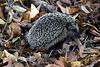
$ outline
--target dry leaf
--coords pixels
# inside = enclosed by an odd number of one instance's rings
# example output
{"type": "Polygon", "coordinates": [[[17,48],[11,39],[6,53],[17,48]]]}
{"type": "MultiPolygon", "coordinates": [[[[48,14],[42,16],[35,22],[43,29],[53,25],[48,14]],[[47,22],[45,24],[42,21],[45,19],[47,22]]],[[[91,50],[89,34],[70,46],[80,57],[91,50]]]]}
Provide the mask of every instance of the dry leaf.
{"type": "Polygon", "coordinates": [[[12,62],[12,61],[9,57],[8,61],[8,65],[5,67],[13,67],[12,62]]]}
{"type": "Polygon", "coordinates": [[[3,36],[1,32],[0,35],[0,39],[3,39],[3,36]]]}
{"type": "Polygon", "coordinates": [[[82,65],[80,61],[73,61],[75,62],[71,62],[71,67],[81,67],[83,64],[82,65]]]}
{"type": "Polygon", "coordinates": [[[18,0],[14,0],[14,2],[20,1],[18,0]]]}
{"type": "Polygon", "coordinates": [[[21,17],[20,17],[17,19],[13,18],[14,21],[17,22],[21,22],[21,21],[23,17],[22,15],[21,17]]]}
{"type": "Polygon", "coordinates": [[[4,22],[0,17],[0,24],[5,24],[7,22],[4,22]]]}
{"type": "Polygon", "coordinates": [[[81,4],[83,2],[80,1],[78,1],[74,3],[74,6],[77,5],[81,4]]]}
{"type": "Polygon", "coordinates": [[[17,11],[24,12],[26,11],[26,9],[17,5],[13,5],[13,9],[17,11]]]}
{"type": "Polygon", "coordinates": [[[60,66],[60,67],[64,67],[64,65],[60,60],[56,60],[55,63],[56,64],[60,66]]]}
{"type": "Polygon", "coordinates": [[[100,36],[100,33],[99,33],[95,30],[92,28],[90,29],[90,33],[96,36],[100,36]]]}
{"type": "Polygon", "coordinates": [[[15,52],[14,55],[17,59],[19,54],[18,52],[15,52]]]}
{"type": "Polygon", "coordinates": [[[98,48],[89,48],[86,50],[82,52],[85,54],[90,54],[90,52],[92,57],[93,55],[94,54],[99,54],[100,52],[98,48]]]}
{"type": "Polygon", "coordinates": [[[35,17],[39,12],[36,7],[32,4],[31,3],[31,8],[30,19],[35,17]]]}
{"type": "Polygon", "coordinates": [[[77,10],[79,8],[72,8],[68,9],[69,11],[69,13],[71,13],[77,10]]]}
{"type": "Polygon", "coordinates": [[[41,3],[37,8],[38,11],[40,11],[41,7],[41,3]]]}
{"type": "Polygon", "coordinates": [[[36,57],[37,61],[41,62],[42,60],[40,52],[36,53],[34,53],[34,57],[36,57]]]}
{"type": "Polygon", "coordinates": [[[100,52],[98,48],[92,48],[88,51],[91,53],[100,53],[100,52]]]}
{"type": "Polygon", "coordinates": [[[86,6],[82,5],[81,8],[84,12],[88,14],[89,13],[91,13],[84,7],[86,6]]]}
{"type": "Polygon", "coordinates": [[[84,46],[80,46],[79,53],[80,57],[82,57],[82,58],[86,56],[88,54],[83,54],[85,55],[81,54],[84,52],[84,46]]]}
{"type": "Polygon", "coordinates": [[[44,67],[60,67],[60,66],[53,64],[49,64],[44,67]]]}
{"type": "Polygon", "coordinates": [[[59,4],[57,4],[60,9],[62,12],[62,13],[66,13],[66,8],[65,8],[59,4]]]}
{"type": "MultiPolygon", "coordinates": [[[[26,10],[26,9],[17,5],[13,5],[13,9],[20,12],[25,12],[26,10]]],[[[30,14],[30,11],[26,12],[29,14],[30,14]]]]}
{"type": "Polygon", "coordinates": [[[3,18],[1,19],[6,20],[4,17],[3,12],[0,6],[0,18],[3,18]]]}
{"type": "Polygon", "coordinates": [[[86,23],[82,23],[83,25],[87,25],[93,28],[90,30],[96,30],[98,33],[98,29],[94,26],[90,24],[86,23]]]}
{"type": "Polygon", "coordinates": [[[57,61],[57,59],[55,58],[50,57],[50,59],[49,57],[50,61],[54,62],[53,63],[57,61]]]}
{"type": "MultiPolygon", "coordinates": [[[[12,54],[11,54],[5,50],[4,49],[2,56],[2,60],[6,55],[7,60],[6,60],[7,62],[10,58],[12,62],[18,61],[17,60],[17,58],[12,54]]],[[[5,62],[4,60],[3,62],[5,62]]]]}
{"type": "Polygon", "coordinates": [[[12,39],[14,37],[12,36],[20,35],[21,34],[21,30],[20,26],[16,23],[11,23],[9,26],[9,28],[11,29],[7,30],[7,32],[12,39]]]}
{"type": "Polygon", "coordinates": [[[30,14],[26,13],[25,14],[25,20],[29,20],[30,18],[30,14]]]}
{"type": "Polygon", "coordinates": [[[68,67],[68,64],[67,59],[66,61],[64,57],[59,57],[59,60],[63,62],[61,63],[63,63],[65,67],[68,67]]]}
{"type": "Polygon", "coordinates": [[[100,37],[94,37],[94,38],[91,43],[98,43],[96,42],[100,43],[100,37]]]}
{"type": "Polygon", "coordinates": [[[100,65],[100,59],[96,60],[89,65],[85,67],[99,67],[100,65]]]}
{"type": "Polygon", "coordinates": [[[22,20],[24,21],[20,22],[20,26],[27,28],[31,28],[32,26],[32,25],[29,20],[22,20]]]}
{"type": "Polygon", "coordinates": [[[68,57],[68,61],[71,61],[69,62],[77,60],[77,54],[76,56],[74,52],[70,52],[68,57]]]}
{"type": "Polygon", "coordinates": [[[43,16],[41,15],[45,14],[45,11],[43,11],[39,13],[39,16],[43,16]]]}
{"type": "Polygon", "coordinates": [[[82,25],[83,21],[82,17],[78,16],[81,23],[82,25]]]}
{"type": "Polygon", "coordinates": [[[21,61],[27,62],[26,58],[24,57],[20,57],[17,59],[23,60],[21,61]]]}
{"type": "Polygon", "coordinates": [[[87,0],[82,0],[82,5],[85,5],[86,1],[87,0]]]}
{"type": "Polygon", "coordinates": [[[11,23],[13,17],[11,13],[9,12],[10,17],[8,18],[7,23],[11,23]]]}
{"type": "Polygon", "coordinates": [[[60,0],[61,2],[71,5],[71,1],[69,0],[60,0]]]}
{"type": "Polygon", "coordinates": [[[76,19],[78,17],[79,13],[78,13],[72,17],[74,18],[72,19],[76,19]]]}
{"type": "Polygon", "coordinates": [[[15,62],[14,67],[23,67],[25,66],[21,63],[16,63],[15,62]]]}
{"type": "Polygon", "coordinates": [[[7,40],[8,41],[4,42],[5,46],[6,47],[10,48],[12,44],[12,42],[7,40]]]}

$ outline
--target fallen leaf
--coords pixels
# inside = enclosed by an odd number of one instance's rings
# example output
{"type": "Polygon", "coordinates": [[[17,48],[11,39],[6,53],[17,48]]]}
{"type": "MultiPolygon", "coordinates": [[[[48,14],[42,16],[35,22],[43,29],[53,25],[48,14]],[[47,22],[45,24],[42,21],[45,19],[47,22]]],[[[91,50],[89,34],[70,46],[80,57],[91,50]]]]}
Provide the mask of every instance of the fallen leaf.
{"type": "Polygon", "coordinates": [[[71,1],[69,0],[60,0],[61,2],[71,5],[71,1]]]}
{"type": "Polygon", "coordinates": [[[100,33],[99,33],[95,30],[92,28],[90,29],[90,33],[96,36],[100,36],[100,33]]]}
{"type": "Polygon", "coordinates": [[[59,67],[64,67],[64,65],[60,60],[56,60],[55,63],[55,64],[61,66],[59,67]]]}
{"type": "Polygon", "coordinates": [[[3,21],[0,17],[0,24],[5,24],[7,22],[3,21]]]}
{"type": "MultiPolygon", "coordinates": [[[[12,62],[18,61],[17,60],[17,58],[12,54],[11,54],[5,50],[4,49],[2,56],[2,60],[6,55],[7,60],[6,60],[7,62],[10,58],[12,62]]],[[[3,62],[5,62],[4,60],[3,62]]]]}
{"type": "Polygon", "coordinates": [[[53,64],[49,64],[44,67],[60,67],[60,66],[53,64]]]}
{"type": "Polygon", "coordinates": [[[36,7],[32,4],[31,3],[31,8],[30,19],[35,17],[39,12],[36,7]]]}
{"type": "Polygon", "coordinates": [[[59,4],[57,4],[60,9],[62,12],[62,13],[66,13],[66,8],[65,8],[59,4]]]}
{"type": "Polygon", "coordinates": [[[1,32],[0,35],[0,39],[3,39],[3,36],[1,32]]]}
{"type": "Polygon", "coordinates": [[[8,65],[5,67],[13,67],[12,61],[9,57],[8,61],[8,65]]]}
{"type": "Polygon", "coordinates": [[[6,20],[4,17],[3,12],[0,6],[0,18],[3,18],[1,19],[6,20]]]}
{"type": "Polygon", "coordinates": [[[85,5],[86,1],[87,0],[80,0],[82,1],[82,5],[85,5]]]}
{"type": "Polygon", "coordinates": [[[14,0],[14,2],[20,1],[18,0],[14,0]]]}
{"type": "Polygon", "coordinates": [[[83,59],[79,61],[84,64],[88,64],[90,60],[88,59],[83,59]]]}
{"type": "Polygon", "coordinates": [[[38,11],[40,11],[41,5],[41,3],[37,8],[38,11]]]}
{"type": "Polygon", "coordinates": [[[83,1],[78,1],[74,3],[74,6],[77,5],[81,4],[82,2],[83,1]]]}
{"type": "Polygon", "coordinates": [[[74,18],[72,19],[76,19],[78,17],[79,13],[78,13],[72,17],[74,18]]]}
{"type": "MultiPolygon", "coordinates": [[[[26,10],[26,9],[17,5],[13,5],[13,9],[20,12],[25,12],[26,10]]],[[[30,11],[26,12],[29,14],[30,14],[30,11]]]]}
{"type": "Polygon", "coordinates": [[[88,14],[89,13],[90,13],[83,4],[81,7],[81,8],[84,12],[88,14]]]}
{"type": "Polygon", "coordinates": [[[94,38],[91,43],[100,43],[100,37],[94,37],[94,38]]]}
{"type": "Polygon", "coordinates": [[[93,29],[97,31],[98,33],[98,29],[94,26],[90,24],[86,23],[82,23],[83,25],[87,25],[93,28],[90,30],[94,30],[93,29]]]}
{"type": "Polygon", "coordinates": [[[98,48],[87,48],[89,49],[84,49],[82,53],[87,54],[92,54],[89,56],[93,56],[93,54],[99,54],[99,52],[100,52],[98,48]]]}
{"type": "Polygon", "coordinates": [[[29,62],[32,62],[36,61],[36,57],[32,56],[31,56],[28,58],[29,62]]]}
{"type": "Polygon", "coordinates": [[[30,20],[30,14],[26,13],[25,14],[25,20],[30,20]]]}
{"type": "Polygon", "coordinates": [[[84,50],[84,46],[80,46],[79,53],[80,57],[82,57],[82,58],[86,56],[88,54],[83,54],[84,50]]]}
{"type": "Polygon", "coordinates": [[[46,49],[42,48],[38,51],[43,52],[45,52],[45,50],[46,49]]]}
{"type": "Polygon", "coordinates": [[[80,61],[73,61],[75,62],[71,62],[71,67],[81,67],[83,64],[82,65],[80,61]]]}
{"type": "Polygon", "coordinates": [[[98,48],[92,48],[88,51],[91,53],[99,53],[100,52],[98,48]]]}
{"type": "Polygon", "coordinates": [[[10,48],[12,44],[12,42],[7,40],[7,41],[4,42],[5,46],[6,47],[10,48]]]}
{"type": "Polygon", "coordinates": [[[73,41],[68,42],[69,44],[69,45],[73,46],[77,46],[78,45],[77,42],[73,41]]]}
{"type": "Polygon", "coordinates": [[[39,16],[43,16],[41,15],[45,14],[45,11],[43,11],[39,13],[39,16]]]}
{"type": "Polygon", "coordinates": [[[68,58],[68,60],[69,62],[77,60],[77,54],[76,56],[74,52],[70,52],[68,58]]]}
{"type": "Polygon", "coordinates": [[[15,52],[14,55],[17,59],[19,54],[18,52],[15,52]]]}
{"type": "Polygon", "coordinates": [[[29,20],[24,20],[20,22],[20,26],[27,28],[31,28],[32,26],[32,22],[31,24],[29,20]]]}
{"type": "Polygon", "coordinates": [[[21,61],[27,62],[26,58],[24,57],[18,57],[18,59],[23,60],[21,61]]]}
{"type": "Polygon", "coordinates": [[[36,1],[42,1],[40,0],[33,0],[36,1]]]}
{"type": "Polygon", "coordinates": [[[82,25],[83,21],[82,17],[78,16],[81,23],[82,25]]]}
{"type": "Polygon", "coordinates": [[[21,22],[21,21],[23,17],[22,15],[21,17],[20,17],[17,19],[13,18],[14,21],[17,22],[21,22]]]}
{"type": "Polygon", "coordinates": [[[14,67],[23,67],[25,66],[21,63],[14,63],[14,67]]]}
{"type": "Polygon", "coordinates": [[[13,18],[12,14],[9,12],[10,17],[8,18],[7,23],[11,23],[11,22],[13,18]]]}
{"type": "Polygon", "coordinates": [[[65,8],[68,9],[69,13],[71,13],[79,9],[77,8],[65,8]]]}
{"type": "Polygon", "coordinates": [[[100,65],[100,59],[95,61],[88,67],[99,67],[100,65]]]}
{"type": "Polygon", "coordinates": [[[50,61],[52,61],[54,63],[58,60],[55,58],[50,57],[50,59],[49,57],[50,61]]]}
{"type": "Polygon", "coordinates": [[[20,35],[21,33],[21,29],[19,25],[17,24],[19,23],[11,23],[9,26],[9,28],[11,29],[7,30],[8,35],[9,33],[10,39],[14,37],[12,36],[20,35]]]}
{"type": "Polygon", "coordinates": [[[67,59],[66,61],[64,57],[59,57],[59,60],[63,62],[61,63],[63,63],[65,67],[68,67],[68,64],[67,59]]]}

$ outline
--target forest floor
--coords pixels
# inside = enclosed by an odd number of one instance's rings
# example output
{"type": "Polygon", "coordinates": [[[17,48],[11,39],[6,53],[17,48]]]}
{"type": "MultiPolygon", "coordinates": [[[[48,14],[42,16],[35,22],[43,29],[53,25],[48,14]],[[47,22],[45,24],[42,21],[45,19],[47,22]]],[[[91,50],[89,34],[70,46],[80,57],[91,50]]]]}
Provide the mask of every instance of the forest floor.
{"type": "Polygon", "coordinates": [[[100,67],[100,0],[0,0],[0,67],[100,67]],[[61,48],[55,50],[53,49],[49,52],[51,53],[46,53],[45,49],[43,48],[37,51],[31,49],[30,46],[27,41],[26,36],[30,28],[34,25],[36,20],[46,13],[53,13],[56,12],[60,12],[64,14],[68,14],[72,16],[74,18],[78,25],[79,31],[81,37],[75,40],[78,40],[76,41],[70,41],[66,43],[63,43],[61,48]]]}

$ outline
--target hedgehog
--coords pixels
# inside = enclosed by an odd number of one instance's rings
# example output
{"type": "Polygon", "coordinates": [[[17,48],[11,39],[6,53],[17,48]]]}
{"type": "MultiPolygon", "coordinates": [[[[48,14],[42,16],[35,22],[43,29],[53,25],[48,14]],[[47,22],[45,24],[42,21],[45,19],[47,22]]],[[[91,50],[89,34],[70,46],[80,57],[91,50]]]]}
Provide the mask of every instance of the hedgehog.
{"type": "Polygon", "coordinates": [[[58,12],[54,13],[47,13],[43,15],[38,19],[37,19],[35,23],[29,31],[26,37],[27,37],[28,42],[31,46],[31,48],[39,50],[41,48],[45,48],[43,49],[47,50],[51,47],[58,43],[58,42],[62,41],[66,39],[67,40],[71,38],[77,38],[81,37],[79,35],[79,31],[77,27],[76,28],[77,23],[75,26],[74,21],[75,21],[72,16],[68,14],[65,14],[58,12]]]}

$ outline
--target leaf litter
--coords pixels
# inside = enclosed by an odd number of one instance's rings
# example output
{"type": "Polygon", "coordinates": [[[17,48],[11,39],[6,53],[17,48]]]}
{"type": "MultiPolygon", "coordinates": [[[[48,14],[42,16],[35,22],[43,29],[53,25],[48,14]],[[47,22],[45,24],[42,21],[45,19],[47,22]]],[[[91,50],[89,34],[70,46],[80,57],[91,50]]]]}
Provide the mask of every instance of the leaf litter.
{"type": "Polygon", "coordinates": [[[100,22],[100,1],[98,0],[49,0],[25,0],[4,0],[6,1],[1,0],[0,3],[0,58],[0,67],[41,67],[98,67],[100,64],[100,22]],[[48,55],[48,52],[47,54],[44,48],[42,48],[38,51],[34,51],[30,48],[28,43],[27,42],[26,38],[25,38],[28,31],[39,17],[41,17],[43,14],[53,12],[58,12],[56,11],[66,14],[70,14],[76,20],[78,24],[79,30],[81,36],[78,40],[74,41],[71,41],[63,43],[62,48],[57,49],[56,51],[52,50],[51,51],[48,55]]]}

